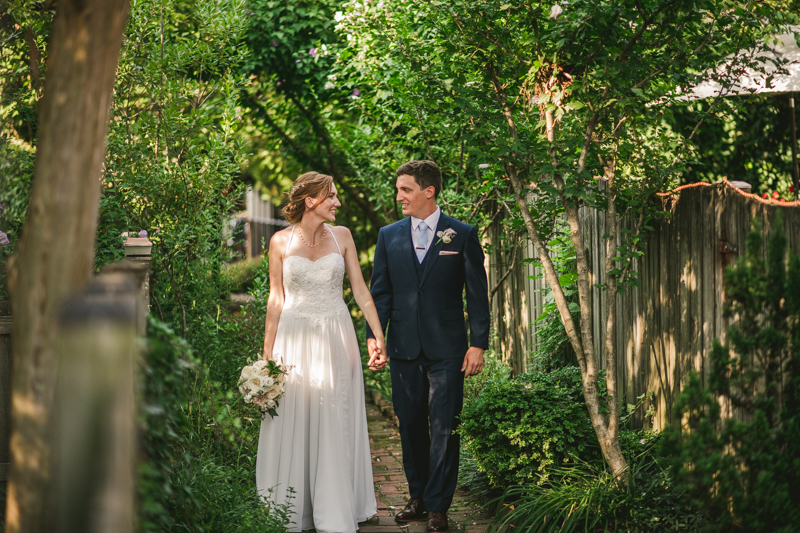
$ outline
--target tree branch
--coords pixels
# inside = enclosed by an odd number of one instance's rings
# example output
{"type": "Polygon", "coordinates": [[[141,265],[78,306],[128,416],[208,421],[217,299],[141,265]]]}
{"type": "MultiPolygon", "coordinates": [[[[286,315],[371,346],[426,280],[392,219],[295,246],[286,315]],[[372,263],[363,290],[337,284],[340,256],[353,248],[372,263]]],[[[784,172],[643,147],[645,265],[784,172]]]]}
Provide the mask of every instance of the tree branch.
{"type": "Polygon", "coordinates": [[[502,284],[508,277],[511,273],[516,265],[516,256],[519,245],[512,247],[512,255],[506,271],[491,290],[490,293],[490,302],[493,300],[494,296],[499,289],[502,284]]]}

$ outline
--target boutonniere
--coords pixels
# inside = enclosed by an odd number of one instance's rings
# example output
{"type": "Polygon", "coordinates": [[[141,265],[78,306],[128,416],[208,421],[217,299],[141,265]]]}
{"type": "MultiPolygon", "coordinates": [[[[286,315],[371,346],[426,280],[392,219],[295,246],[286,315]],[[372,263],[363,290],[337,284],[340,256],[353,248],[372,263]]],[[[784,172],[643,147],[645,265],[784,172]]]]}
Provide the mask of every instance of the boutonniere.
{"type": "Polygon", "coordinates": [[[447,230],[437,232],[436,236],[440,239],[434,244],[438,244],[443,241],[445,244],[449,244],[457,232],[449,227],[447,230]]]}

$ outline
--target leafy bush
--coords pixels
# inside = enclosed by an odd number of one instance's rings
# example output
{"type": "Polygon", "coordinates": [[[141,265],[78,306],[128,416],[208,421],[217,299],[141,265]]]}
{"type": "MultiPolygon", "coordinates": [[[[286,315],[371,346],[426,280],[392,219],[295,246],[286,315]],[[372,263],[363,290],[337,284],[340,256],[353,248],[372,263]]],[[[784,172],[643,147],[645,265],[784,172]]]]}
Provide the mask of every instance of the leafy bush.
{"type": "MultiPolygon", "coordinates": [[[[493,486],[489,477],[480,467],[474,457],[472,452],[462,439],[459,467],[458,482],[461,487],[469,492],[471,499],[480,503],[485,503],[499,496],[497,489],[493,486]]],[[[464,403],[465,407],[476,401],[487,386],[491,383],[507,381],[511,374],[511,368],[497,357],[496,353],[492,350],[487,350],[484,354],[484,367],[482,372],[465,380],[464,389],[464,403]]]]}
{"type": "Polygon", "coordinates": [[[253,289],[255,280],[262,267],[262,265],[265,261],[265,257],[257,257],[252,259],[247,259],[233,263],[225,267],[225,273],[229,280],[231,291],[241,293],[246,292],[253,289]]]}
{"type": "Polygon", "coordinates": [[[503,485],[525,483],[535,479],[545,480],[553,467],[573,462],[578,458],[593,460],[599,458],[599,450],[583,399],[580,382],[580,371],[573,366],[551,373],[525,374],[515,379],[489,382],[478,398],[467,403],[461,416],[461,425],[459,431],[464,438],[464,445],[473,455],[478,465],[495,485],[503,485]]]}
{"type": "Polygon", "coordinates": [[[511,374],[511,369],[509,365],[502,361],[494,351],[490,349],[484,352],[484,367],[480,374],[465,379],[464,386],[464,405],[466,406],[477,399],[490,382],[501,382],[509,379],[511,374]]]}
{"type": "Polygon", "coordinates": [[[706,386],[695,372],[674,406],[675,420],[686,420],[685,425],[675,424],[666,429],[665,452],[673,454],[674,475],[679,486],[690,491],[696,505],[706,508],[714,520],[707,531],[729,531],[735,527],[752,532],[796,532],[800,521],[800,256],[792,253],[786,262],[786,240],[779,211],[767,248],[766,260],[762,257],[763,241],[757,220],[747,238],[747,255],[726,271],[724,317],[735,320],[728,330],[728,345],[715,340],[710,354],[711,370],[706,386]],[[722,417],[720,397],[736,410],[738,417],[722,417]]]}
{"type": "Polygon", "coordinates": [[[164,324],[148,315],[148,342],[142,367],[141,392],[142,460],[139,466],[139,494],[141,505],[140,519],[143,531],[167,531],[174,523],[174,510],[198,505],[187,485],[172,484],[172,479],[178,472],[191,469],[191,458],[189,452],[191,427],[183,408],[190,402],[192,377],[198,370],[198,363],[186,342],[177,336],[164,324]]]}
{"type": "MultiPolygon", "coordinates": [[[[575,357],[557,307],[552,289],[547,285],[542,290],[544,301],[542,311],[535,321],[537,343],[536,348],[530,355],[528,363],[529,370],[546,372],[574,364],[575,357]]],[[[554,233],[548,245],[552,250],[552,258],[573,319],[577,325],[580,321],[580,310],[577,300],[577,275],[575,250],[572,244],[568,225],[563,221],[555,224],[554,233]]],[[[535,277],[540,278],[544,277],[543,270],[539,268],[535,277]]],[[[525,260],[534,264],[541,263],[536,259],[525,260]]]]}
{"type": "Polygon", "coordinates": [[[255,455],[258,433],[258,422],[245,423],[234,415],[232,387],[211,381],[208,369],[195,358],[188,344],[164,324],[151,317],[148,323],[148,346],[143,367],[142,393],[143,457],[139,469],[139,493],[141,505],[141,528],[143,532],[182,531],[213,532],[225,531],[246,532],[286,532],[287,507],[270,507],[260,500],[254,481],[255,455]]]}
{"type": "Polygon", "coordinates": [[[235,200],[241,196],[241,185],[237,182],[243,157],[242,148],[233,132],[240,122],[239,94],[244,80],[238,69],[246,54],[243,42],[247,21],[243,0],[202,1],[196,0],[176,0],[169,2],[134,0],[120,56],[111,110],[95,259],[96,267],[123,257],[121,233],[146,231],[153,246],[150,289],[154,315],[190,340],[191,330],[216,312],[216,306],[227,297],[227,281],[221,273],[230,253],[222,244],[225,218],[236,209],[235,200]]]}
{"type": "Polygon", "coordinates": [[[26,217],[33,173],[34,155],[33,151],[25,150],[6,142],[0,136],[0,230],[8,240],[8,244],[3,245],[0,241],[0,301],[8,299],[6,275],[6,263],[9,257],[15,250],[16,244],[21,235],[22,227],[26,217]]]}

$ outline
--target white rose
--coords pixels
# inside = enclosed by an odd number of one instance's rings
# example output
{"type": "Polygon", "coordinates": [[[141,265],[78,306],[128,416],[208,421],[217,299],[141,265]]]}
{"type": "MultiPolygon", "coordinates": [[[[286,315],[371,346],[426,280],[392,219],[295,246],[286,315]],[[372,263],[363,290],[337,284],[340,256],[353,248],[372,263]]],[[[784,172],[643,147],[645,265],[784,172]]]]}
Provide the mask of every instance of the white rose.
{"type": "Polygon", "coordinates": [[[255,376],[250,378],[247,382],[247,386],[250,390],[255,392],[260,390],[262,386],[262,378],[255,376]]]}
{"type": "Polygon", "coordinates": [[[272,377],[268,376],[262,378],[262,383],[264,387],[271,387],[274,385],[275,381],[272,377]]]}
{"type": "Polygon", "coordinates": [[[254,371],[252,367],[250,366],[245,366],[242,370],[241,372],[240,379],[246,380],[253,376],[254,371]]]}
{"type": "Polygon", "coordinates": [[[272,409],[276,408],[277,406],[276,402],[268,399],[265,404],[267,408],[272,409]]]}
{"type": "Polygon", "coordinates": [[[263,368],[267,367],[267,362],[263,359],[259,359],[259,360],[254,363],[253,363],[252,367],[256,370],[260,370],[263,368]]]}
{"type": "Polygon", "coordinates": [[[276,387],[273,387],[267,391],[266,396],[267,399],[272,400],[276,399],[281,394],[281,390],[276,387]]]}

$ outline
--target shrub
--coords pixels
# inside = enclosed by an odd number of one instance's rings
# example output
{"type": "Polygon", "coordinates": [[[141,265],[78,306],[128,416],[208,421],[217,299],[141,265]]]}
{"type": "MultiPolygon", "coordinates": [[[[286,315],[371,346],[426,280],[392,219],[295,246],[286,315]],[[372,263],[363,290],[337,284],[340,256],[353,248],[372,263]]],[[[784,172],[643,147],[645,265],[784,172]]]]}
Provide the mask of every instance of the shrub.
{"type": "MultiPolygon", "coordinates": [[[[458,481],[462,488],[469,492],[471,499],[482,504],[499,496],[497,489],[493,486],[489,477],[480,467],[474,457],[471,450],[462,442],[459,467],[458,481]]],[[[484,367],[481,373],[465,380],[464,389],[464,403],[465,407],[476,401],[487,386],[491,383],[506,381],[510,379],[511,369],[508,365],[499,359],[493,350],[487,350],[484,354],[484,367]]]]}
{"type": "Polygon", "coordinates": [[[467,450],[472,453],[478,465],[495,485],[502,485],[526,483],[538,478],[540,482],[548,477],[552,467],[570,463],[579,458],[594,460],[599,458],[599,449],[585,406],[580,386],[580,371],[574,367],[568,367],[552,373],[526,374],[511,380],[491,381],[476,399],[466,404],[461,416],[460,432],[467,450]]]}
{"type": "Polygon", "coordinates": [[[143,451],[139,469],[140,525],[143,532],[185,531],[208,532],[228,531],[237,532],[286,532],[287,507],[268,507],[259,497],[254,481],[255,456],[258,434],[258,422],[244,423],[230,406],[236,401],[230,385],[212,381],[208,369],[195,358],[188,344],[164,324],[151,317],[148,322],[148,348],[143,363],[142,398],[143,451]]]}
{"type": "Polygon", "coordinates": [[[148,315],[148,341],[142,366],[140,422],[143,434],[138,487],[141,509],[140,519],[142,531],[167,531],[173,525],[175,510],[198,505],[187,486],[172,483],[172,478],[191,467],[191,458],[189,452],[191,427],[183,407],[188,404],[191,396],[191,374],[196,373],[198,363],[194,358],[187,343],[176,335],[164,324],[148,315]]]}
{"type": "Polygon", "coordinates": [[[762,255],[762,238],[757,221],[747,237],[747,255],[726,271],[724,316],[735,320],[728,329],[729,344],[723,345],[715,340],[710,354],[711,370],[706,386],[695,372],[674,406],[675,420],[686,420],[685,425],[676,424],[667,428],[664,451],[673,454],[673,471],[678,484],[690,492],[696,504],[708,510],[714,521],[707,531],[729,531],[735,528],[751,532],[796,532],[800,521],[800,256],[792,253],[786,262],[786,239],[778,212],[764,261],[762,255]],[[737,410],[738,418],[722,417],[719,397],[737,410]]]}
{"type": "Polygon", "coordinates": [[[511,375],[511,369],[509,365],[502,361],[494,351],[490,349],[484,352],[484,367],[480,374],[465,379],[464,386],[464,403],[465,407],[472,402],[476,400],[488,385],[490,383],[497,382],[501,382],[509,379],[511,375]]]}
{"type": "Polygon", "coordinates": [[[0,136],[0,230],[8,240],[8,244],[3,245],[4,240],[0,241],[0,301],[9,299],[6,276],[6,264],[9,257],[15,250],[17,242],[21,235],[22,227],[26,217],[31,188],[35,153],[17,147],[6,142],[4,138],[0,136]]]}

